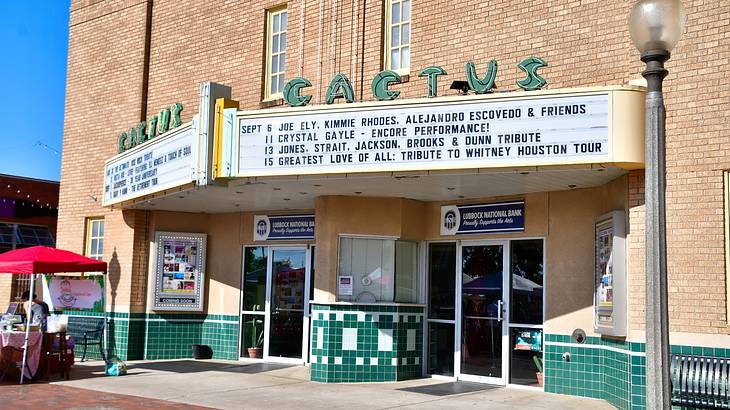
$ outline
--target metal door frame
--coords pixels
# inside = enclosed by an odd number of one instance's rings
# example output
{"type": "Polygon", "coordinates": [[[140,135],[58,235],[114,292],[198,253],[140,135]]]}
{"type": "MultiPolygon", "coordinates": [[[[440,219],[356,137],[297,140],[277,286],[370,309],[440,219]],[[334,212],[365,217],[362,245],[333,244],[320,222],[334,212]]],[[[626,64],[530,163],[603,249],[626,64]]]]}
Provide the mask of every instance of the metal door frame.
{"type": "Polygon", "coordinates": [[[311,269],[311,247],[315,245],[299,244],[276,245],[266,244],[260,245],[243,245],[242,249],[240,298],[238,355],[239,359],[301,364],[306,363],[308,356],[308,352],[310,320],[309,304],[311,297],[310,293],[311,269]],[[273,250],[306,250],[305,271],[304,308],[302,344],[302,354],[301,359],[295,358],[268,357],[271,299],[271,293],[273,280],[272,276],[273,250]],[[243,310],[243,305],[245,293],[245,264],[243,258],[245,254],[245,248],[266,248],[267,265],[266,270],[266,296],[263,311],[253,311],[243,310]],[[244,357],[241,340],[244,326],[243,315],[254,315],[263,317],[264,326],[263,331],[264,338],[262,358],[257,359],[244,357]]]}
{"type": "Polygon", "coordinates": [[[260,361],[264,358],[262,353],[262,358],[251,358],[243,356],[244,352],[242,347],[245,322],[243,320],[244,315],[254,315],[263,317],[264,328],[263,331],[265,336],[266,332],[266,322],[265,303],[264,306],[264,311],[256,311],[244,310],[245,288],[245,248],[266,248],[267,264],[267,270],[266,277],[268,283],[268,267],[269,245],[242,245],[241,270],[240,295],[239,308],[239,330],[238,334],[239,338],[238,349],[238,356],[239,360],[251,360],[260,361]]]}
{"type": "Polygon", "coordinates": [[[504,386],[507,384],[509,369],[509,311],[510,307],[509,294],[509,270],[510,240],[505,238],[498,240],[479,240],[457,241],[456,294],[455,339],[454,374],[457,380],[485,383],[504,386]],[[502,299],[501,323],[502,327],[502,373],[500,378],[466,374],[461,371],[462,322],[463,318],[462,293],[463,247],[472,247],[475,246],[503,246],[502,299]]]}
{"type": "Polygon", "coordinates": [[[265,310],[263,359],[268,362],[273,362],[297,364],[305,364],[307,360],[307,356],[309,331],[309,308],[310,266],[311,250],[309,245],[303,244],[289,244],[285,245],[269,245],[267,256],[267,276],[265,310]],[[289,358],[273,356],[269,356],[270,326],[271,328],[271,310],[273,282],[273,252],[276,251],[305,251],[305,273],[303,314],[302,333],[302,350],[299,358],[289,358]]]}

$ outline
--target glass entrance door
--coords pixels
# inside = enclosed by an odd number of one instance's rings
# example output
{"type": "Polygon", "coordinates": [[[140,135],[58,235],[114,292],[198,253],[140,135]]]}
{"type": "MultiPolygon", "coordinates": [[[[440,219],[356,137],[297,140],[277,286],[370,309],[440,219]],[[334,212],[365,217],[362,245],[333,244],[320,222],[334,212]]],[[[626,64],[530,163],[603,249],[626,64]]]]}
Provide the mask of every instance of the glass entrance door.
{"type": "Polygon", "coordinates": [[[305,314],[309,297],[308,274],[309,264],[308,251],[306,247],[272,247],[270,251],[270,284],[267,313],[268,319],[267,334],[264,351],[264,357],[268,359],[283,359],[289,361],[302,362],[304,357],[305,339],[305,330],[309,328],[305,323],[305,314]]]}
{"type": "Polygon", "coordinates": [[[476,381],[505,385],[506,380],[507,358],[507,329],[505,322],[508,306],[505,302],[507,297],[505,290],[509,288],[504,269],[508,264],[506,249],[506,243],[500,242],[462,244],[460,255],[460,275],[456,275],[459,291],[457,295],[461,312],[457,334],[459,338],[459,364],[458,379],[476,381]]]}
{"type": "Polygon", "coordinates": [[[245,246],[243,250],[241,331],[241,344],[240,357],[257,358],[290,363],[304,363],[308,349],[309,312],[310,282],[312,265],[310,251],[306,246],[273,247],[265,246],[245,246]]]}
{"type": "Polygon", "coordinates": [[[500,385],[506,384],[541,387],[538,363],[543,354],[544,266],[544,240],[539,238],[523,238],[510,240],[430,242],[427,261],[428,277],[428,307],[427,326],[428,358],[426,370],[429,374],[500,385]]]}

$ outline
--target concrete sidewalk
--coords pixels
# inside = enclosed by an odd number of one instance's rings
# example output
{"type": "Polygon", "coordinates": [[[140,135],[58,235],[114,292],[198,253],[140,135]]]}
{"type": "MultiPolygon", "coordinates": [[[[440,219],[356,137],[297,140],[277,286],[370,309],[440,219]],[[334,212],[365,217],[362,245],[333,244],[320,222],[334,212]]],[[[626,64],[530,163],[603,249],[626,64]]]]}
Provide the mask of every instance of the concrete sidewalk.
{"type": "Polygon", "coordinates": [[[289,366],[272,364],[217,361],[176,360],[172,361],[137,361],[128,363],[128,375],[121,377],[104,377],[102,362],[75,363],[70,381],[52,381],[56,384],[111,393],[137,396],[207,407],[226,409],[394,409],[462,409],[472,407],[495,409],[584,409],[588,406],[593,410],[614,408],[604,401],[551,394],[530,390],[492,387],[479,384],[456,383],[428,378],[395,383],[359,384],[321,384],[308,382],[308,368],[301,366],[289,366]]]}

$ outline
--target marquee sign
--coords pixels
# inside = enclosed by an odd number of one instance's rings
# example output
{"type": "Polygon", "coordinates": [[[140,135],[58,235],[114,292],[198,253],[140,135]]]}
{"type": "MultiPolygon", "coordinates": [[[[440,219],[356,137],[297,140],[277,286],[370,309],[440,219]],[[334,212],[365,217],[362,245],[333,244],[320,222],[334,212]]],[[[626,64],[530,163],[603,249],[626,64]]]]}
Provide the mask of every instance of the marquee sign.
{"type": "Polygon", "coordinates": [[[524,200],[510,202],[489,204],[467,205],[453,205],[441,207],[441,215],[440,232],[443,236],[466,234],[476,234],[524,231],[525,221],[524,200]]]}
{"type": "Polygon", "coordinates": [[[197,161],[196,156],[196,128],[193,123],[189,123],[133,150],[128,151],[113,158],[105,164],[105,172],[103,202],[105,206],[121,202],[157,192],[194,181],[197,161]]]}
{"type": "Polygon", "coordinates": [[[430,99],[428,104],[366,105],[355,110],[347,106],[341,109],[333,107],[301,113],[295,112],[239,115],[237,124],[238,146],[237,173],[238,177],[359,172],[478,168],[495,167],[612,162],[609,138],[609,92],[600,92],[595,94],[558,96],[535,98],[495,98],[475,100],[460,100],[437,103],[430,99]]]}
{"type": "Polygon", "coordinates": [[[314,240],[315,219],[315,215],[292,215],[278,216],[254,215],[254,232],[253,237],[254,241],[279,240],[314,240]]]}

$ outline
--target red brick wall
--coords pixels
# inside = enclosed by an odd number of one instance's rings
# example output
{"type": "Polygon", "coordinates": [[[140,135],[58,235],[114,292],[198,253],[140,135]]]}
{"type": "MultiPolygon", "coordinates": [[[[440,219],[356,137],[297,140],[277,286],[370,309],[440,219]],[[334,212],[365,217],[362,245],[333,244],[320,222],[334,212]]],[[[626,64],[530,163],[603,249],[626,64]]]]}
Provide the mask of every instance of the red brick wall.
{"type": "MultiPolygon", "coordinates": [[[[104,261],[109,262],[109,277],[111,300],[117,311],[125,311],[129,305],[132,273],[135,267],[133,260],[135,215],[133,211],[123,213],[102,208],[103,166],[105,160],[116,154],[116,140],[120,132],[137,124],[142,117],[141,110],[147,5],[147,0],[109,0],[105,1],[74,1],[71,6],[64,134],[59,211],[58,246],[79,253],[84,252],[85,222],[87,217],[105,217],[104,261]]],[[[146,269],[142,268],[137,271],[144,273],[146,269]]]]}
{"type": "Polygon", "coordinates": [[[11,200],[20,200],[32,203],[36,207],[40,208],[41,215],[33,216],[26,218],[4,218],[0,215],[0,222],[16,223],[47,226],[51,231],[55,239],[56,235],[57,214],[55,215],[58,206],[59,192],[59,185],[57,182],[15,177],[7,175],[0,175],[0,198],[11,200]]]}

